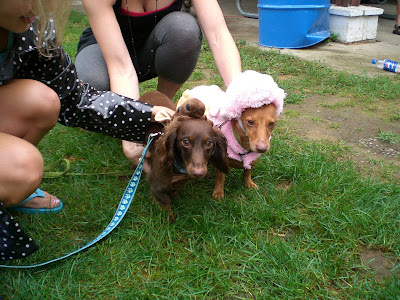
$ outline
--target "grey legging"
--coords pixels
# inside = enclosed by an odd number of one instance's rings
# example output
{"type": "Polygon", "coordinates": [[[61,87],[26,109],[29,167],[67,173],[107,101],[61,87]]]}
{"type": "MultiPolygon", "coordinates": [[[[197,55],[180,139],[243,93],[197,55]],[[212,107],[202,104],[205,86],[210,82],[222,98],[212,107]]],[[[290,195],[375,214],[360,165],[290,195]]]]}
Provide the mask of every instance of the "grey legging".
{"type": "MultiPolygon", "coordinates": [[[[141,71],[142,74],[151,73],[143,77],[138,74],[139,80],[144,81],[150,78],[158,76],[177,84],[183,84],[189,77],[195,68],[200,53],[202,36],[201,30],[195,18],[187,12],[173,12],[164,17],[156,26],[141,49],[136,49],[139,66],[135,62],[135,67],[137,72],[141,71]]],[[[98,44],[92,44],[81,50],[76,57],[75,62],[78,75],[81,80],[90,84],[98,90],[110,90],[110,82],[107,69],[106,64],[98,44]]],[[[131,54],[132,61],[135,61],[135,57],[131,54]]]]}

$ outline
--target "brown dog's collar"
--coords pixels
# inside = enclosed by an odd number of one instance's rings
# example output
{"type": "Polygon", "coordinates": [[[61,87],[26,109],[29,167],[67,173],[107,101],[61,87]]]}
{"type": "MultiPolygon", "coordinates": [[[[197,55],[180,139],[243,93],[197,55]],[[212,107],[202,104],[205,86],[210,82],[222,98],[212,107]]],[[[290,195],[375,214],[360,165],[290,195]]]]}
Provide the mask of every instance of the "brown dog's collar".
{"type": "Polygon", "coordinates": [[[240,116],[238,119],[237,117],[237,119],[239,126],[246,135],[247,133],[244,127],[240,116]]]}
{"type": "MultiPolygon", "coordinates": [[[[240,145],[238,137],[236,132],[232,126],[232,131],[233,135],[236,140],[236,142],[240,145]]],[[[241,129],[242,129],[245,134],[246,134],[246,131],[243,126],[242,122],[240,118],[237,119],[237,120],[241,129]]],[[[247,151],[242,153],[237,153],[238,155],[243,156],[248,154],[254,151],[243,148],[247,151]]],[[[218,127],[220,129],[228,122],[232,120],[225,120],[225,121],[221,123],[222,124],[215,126],[218,127]]]]}
{"type": "Polygon", "coordinates": [[[179,165],[176,161],[175,159],[174,162],[174,167],[178,173],[183,174],[187,174],[187,172],[186,168],[183,167],[179,165]]]}
{"type": "Polygon", "coordinates": [[[225,121],[218,125],[215,126],[220,129],[226,124],[226,123],[230,121],[231,120],[225,120],[225,121]]]}

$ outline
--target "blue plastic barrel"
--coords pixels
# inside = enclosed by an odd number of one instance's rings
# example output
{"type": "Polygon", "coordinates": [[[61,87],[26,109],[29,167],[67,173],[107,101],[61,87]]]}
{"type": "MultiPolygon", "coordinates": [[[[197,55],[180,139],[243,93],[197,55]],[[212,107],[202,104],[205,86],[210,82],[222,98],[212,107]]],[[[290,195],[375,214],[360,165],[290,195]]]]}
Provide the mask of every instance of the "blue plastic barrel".
{"type": "Polygon", "coordinates": [[[259,12],[259,44],[263,46],[279,48],[304,48],[319,43],[330,36],[329,17],[330,0],[259,0],[257,5],[259,12]]]}

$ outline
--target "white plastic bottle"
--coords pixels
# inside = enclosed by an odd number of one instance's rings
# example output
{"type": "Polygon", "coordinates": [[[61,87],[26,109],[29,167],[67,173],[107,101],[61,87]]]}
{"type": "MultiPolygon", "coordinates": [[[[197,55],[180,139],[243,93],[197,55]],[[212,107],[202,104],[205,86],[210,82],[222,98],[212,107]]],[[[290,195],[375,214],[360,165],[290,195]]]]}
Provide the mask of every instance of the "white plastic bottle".
{"type": "Polygon", "coordinates": [[[388,59],[380,60],[372,59],[372,64],[374,64],[377,68],[388,71],[398,73],[400,73],[400,66],[398,62],[389,60],[388,59]]]}

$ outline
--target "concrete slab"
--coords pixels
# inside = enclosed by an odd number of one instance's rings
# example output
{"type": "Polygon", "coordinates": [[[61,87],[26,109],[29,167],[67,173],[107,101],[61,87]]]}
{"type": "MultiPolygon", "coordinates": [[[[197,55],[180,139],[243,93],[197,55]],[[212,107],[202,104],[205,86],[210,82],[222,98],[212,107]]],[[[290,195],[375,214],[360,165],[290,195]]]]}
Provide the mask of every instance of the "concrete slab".
{"type": "MultiPolygon", "coordinates": [[[[281,53],[290,54],[311,61],[317,61],[322,62],[334,69],[341,70],[356,74],[362,74],[368,76],[384,75],[393,76],[399,76],[396,74],[377,69],[370,63],[373,58],[380,59],[386,58],[391,60],[400,61],[400,36],[392,33],[395,21],[383,18],[379,18],[376,36],[376,41],[370,42],[361,42],[349,44],[344,44],[335,42],[331,43],[323,42],[311,47],[299,49],[275,49],[281,53]]],[[[252,19],[241,16],[239,12],[236,8],[236,4],[234,0],[218,0],[219,3],[224,13],[227,25],[235,39],[246,40],[250,45],[268,50],[269,48],[263,47],[258,45],[258,19],[252,19]]],[[[380,5],[375,3],[367,4],[362,4],[384,9],[384,15],[394,15],[395,7],[395,2],[389,0],[386,4],[380,5]]],[[[257,0],[242,0],[242,8],[247,12],[257,12],[257,0]]]]}

